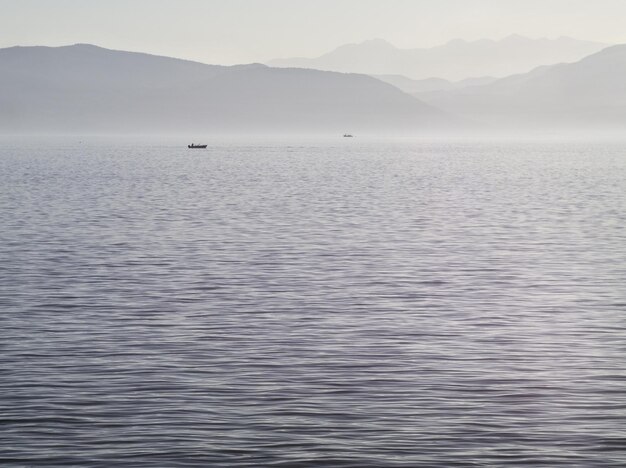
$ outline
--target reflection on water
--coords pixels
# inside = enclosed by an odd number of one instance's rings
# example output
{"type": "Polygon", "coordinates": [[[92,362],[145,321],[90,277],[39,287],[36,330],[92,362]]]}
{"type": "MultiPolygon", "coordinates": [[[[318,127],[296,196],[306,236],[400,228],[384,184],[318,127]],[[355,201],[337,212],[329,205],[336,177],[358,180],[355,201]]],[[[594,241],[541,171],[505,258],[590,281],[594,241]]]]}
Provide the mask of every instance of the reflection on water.
{"type": "Polygon", "coordinates": [[[405,141],[372,142],[340,139],[334,142],[222,143],[189,152],[185,146],[74,142],[44,146],[0,141],[0,296],[2,343],[0,459],[17,466],[344,466],[348,467],[419,466],[623,466],[626,462],[626,319],[626,145],[615,143],[537,143],[405,141]]]}

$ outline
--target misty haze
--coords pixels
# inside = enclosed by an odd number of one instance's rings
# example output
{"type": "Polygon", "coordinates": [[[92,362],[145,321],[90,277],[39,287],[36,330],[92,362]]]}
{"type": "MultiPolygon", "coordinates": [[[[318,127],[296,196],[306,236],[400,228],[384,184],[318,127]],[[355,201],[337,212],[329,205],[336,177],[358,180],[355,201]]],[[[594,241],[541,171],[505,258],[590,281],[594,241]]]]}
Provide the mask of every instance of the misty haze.
{"type": "Polygon", "coordinates": [[[158,467],[626,467],[626,347],[626,35],[623,28],[626,3],[614,0],[439,0],[317,0],[58,1],[0,0],[0,312],[2,345],[0,462],[1,466],[158,467]]]}

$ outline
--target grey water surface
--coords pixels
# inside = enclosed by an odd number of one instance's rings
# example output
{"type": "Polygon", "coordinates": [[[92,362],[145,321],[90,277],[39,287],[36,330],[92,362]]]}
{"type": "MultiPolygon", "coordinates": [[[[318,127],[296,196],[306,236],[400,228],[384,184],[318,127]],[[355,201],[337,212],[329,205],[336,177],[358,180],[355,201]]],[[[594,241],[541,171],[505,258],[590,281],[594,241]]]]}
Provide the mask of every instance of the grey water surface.
{"type": "Polygon", "coordinates": [[[46,143],[6,138],[0,140],[0,456],[2,466],[249,467],[626,467],[626,141],[371,140],[363,139],[218,140],[204,150],[187,150],[186,143],[90,140],[67,137],[46,143]]]}

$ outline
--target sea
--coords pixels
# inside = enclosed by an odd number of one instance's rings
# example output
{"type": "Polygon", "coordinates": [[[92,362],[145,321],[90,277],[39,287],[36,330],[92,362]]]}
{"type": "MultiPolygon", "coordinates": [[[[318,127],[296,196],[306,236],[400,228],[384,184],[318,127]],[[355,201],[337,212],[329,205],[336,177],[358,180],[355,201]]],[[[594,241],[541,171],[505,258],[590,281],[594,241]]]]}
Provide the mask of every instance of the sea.
{"type": "Polygon", "coordinates": [[[0,137],[0,465],[10,467],[511,467],[626,467],[626,140],[538,138],[394,138],[336,137],[207,137],[207,149],[187,149],[187,138],[0,137]]]}

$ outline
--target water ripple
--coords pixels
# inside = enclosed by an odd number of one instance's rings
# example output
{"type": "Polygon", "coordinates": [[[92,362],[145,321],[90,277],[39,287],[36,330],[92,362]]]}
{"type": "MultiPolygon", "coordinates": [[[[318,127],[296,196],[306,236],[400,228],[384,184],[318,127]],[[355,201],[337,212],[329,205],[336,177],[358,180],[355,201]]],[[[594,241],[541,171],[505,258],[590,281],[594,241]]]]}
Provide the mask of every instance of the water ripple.
{"type": "Polygon", "coordinates": [[[32,145],[2,141],[0,163],[0,315],[2,359],[0,365],[1,462],[4,466],[427,467],[538,466],[621,467],[626,465],[626,321],[626,216],[626,162],[623,143],[366,142],[319,142],[303,145],[222,142],[201,153],[174,146],[115,143],[32,145]]]}

